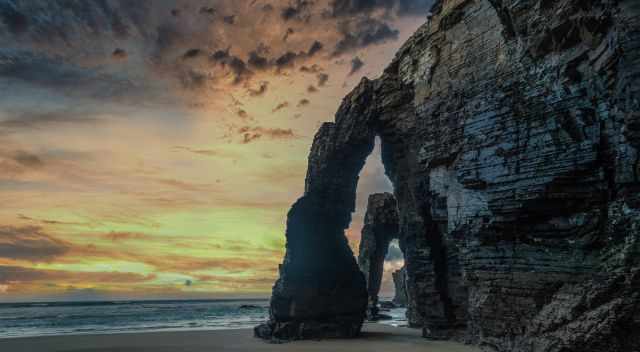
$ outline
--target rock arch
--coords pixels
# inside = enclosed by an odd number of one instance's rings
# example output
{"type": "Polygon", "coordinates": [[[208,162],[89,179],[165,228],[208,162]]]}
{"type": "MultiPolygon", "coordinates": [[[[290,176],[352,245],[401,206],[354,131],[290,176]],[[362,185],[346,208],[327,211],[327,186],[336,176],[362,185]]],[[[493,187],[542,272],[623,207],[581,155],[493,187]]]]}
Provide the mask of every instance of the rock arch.
{"type": "Polygon", "coordinates": [[[397,202],[394,196],[389,193],[378,193],[369,195],[359,249],[358,264],[365,277],[367,288],[368,297],[367,318],[371,320],[377,319],[378,315],[378,297],[381,285],[384,267],[384,263],[391,241],[399,238],[399,217],[397,209],[397,202]]]}
{"type": "Polygon", "coordinates": [[[256,329],[257,336],[290,339],[330,336],[358,336],[367,305],[366,283],[344,236],[353,212],[358,174],[372,148],[376,134],[381,138],[382,160],[398,203],[400,232],[405,251],[409,324],[424,328],[425,337],[462,337],[497,351],[627,351],[640,349],[640,338],[630,332],[640,331],[640,126],[640,6],[636,0],[437,0],[430,19],[405,44],[379,79],[362,81],[343,101],[334,123],[325,123],[317,134],[310,153],[305,193],[289,211],[287,223],[287,252],[273,291],[270,321],[256,329]]]}

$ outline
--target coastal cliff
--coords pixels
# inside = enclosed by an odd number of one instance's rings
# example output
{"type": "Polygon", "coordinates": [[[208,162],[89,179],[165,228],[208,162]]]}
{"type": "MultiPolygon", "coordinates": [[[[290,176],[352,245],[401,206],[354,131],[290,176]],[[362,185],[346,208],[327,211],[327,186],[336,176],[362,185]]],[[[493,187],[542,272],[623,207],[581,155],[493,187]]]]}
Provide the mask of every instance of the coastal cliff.
{"type": "Polygon", "coordinates": [[[379,135],[385,171],[393,185],[399,213],[399,234],[405,257],[409,325],[423,328],[424,337],[461,339],[494,351],[632,351],[640,349],[640,218],[640,2],[634,0],[442,0],[435,3],[428,21],[408,40],[382,75],[374,80],[365,79],[344,99],[333,122],[322,125],[311,148],[305,192],[288,213],[286,255],[273,291],[270,322],[255,329],[259,337],[285,339],[358,336],[367,307],[366,282],[344,236],[354,210],[358,174],[379,135]]]}

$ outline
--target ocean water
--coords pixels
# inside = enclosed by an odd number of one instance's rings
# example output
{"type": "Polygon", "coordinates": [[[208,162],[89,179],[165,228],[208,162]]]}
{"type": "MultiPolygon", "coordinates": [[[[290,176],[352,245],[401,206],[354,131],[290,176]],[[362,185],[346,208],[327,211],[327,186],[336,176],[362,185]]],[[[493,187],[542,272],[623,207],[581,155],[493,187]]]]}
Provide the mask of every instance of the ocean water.
{"type": "MultiPolygon", "coordinates": [[[[0,338],[30,337],[36,336],[91,334],[193,330],[215,330],[249,328],[267,320],[269,300],[191,300],[189,301],[119,301],[85,302],[29,303],[8,303],[0,304],[0,338]]],[[[404,314],[405,310],[396,308],[384,312],[394,319],[379,322],[395,326],[406,325],[404,314]]]]}
{"type": "Polygon", "coordinates": [[[248,328],[266,320],[268,313],[268,300],[193,300],[189,301],[125,301],[84,302],[32,303],[0,304],[0,338],[76,334],[114,333],[131,332],[195,330],[205,329],[210,330],[248,328]]]}

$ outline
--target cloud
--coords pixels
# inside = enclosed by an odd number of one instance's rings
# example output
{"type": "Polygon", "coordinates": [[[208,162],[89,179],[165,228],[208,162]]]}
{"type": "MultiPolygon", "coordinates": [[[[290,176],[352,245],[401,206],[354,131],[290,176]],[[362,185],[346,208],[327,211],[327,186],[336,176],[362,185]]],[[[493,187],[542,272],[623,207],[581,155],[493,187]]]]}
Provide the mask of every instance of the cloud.
{"type": "Polygon", "coordinates": [[[289,27],[286,31],[284,36],[283,37],[283,41],[287,42],[286,41],[288,40],[289,36],[293,35],[295,32],[293,28],[289,27]]]}
{"type": "Polygon", "coordinates": [[[306,106],[310,104],[310,101],[308,99],[304,98],[305,99],[302,99],[298,102],[297,107],[302,107],[306,106]]]}
{"type": "Polygon", "coordinates": [[[203,55],[204,54],[203,50],[202,50],[198,48],[188,49],[183,55],[182,58],[186,60],[188,59],[192,59],[203,55]]]}
{"type": "Polygon", "coordinates": [[[38,155],[22,150],[0,150],[0,177],[14,177],[28,172],[42,169],[45,165],[44,161],[38,155]]]}
{"type": "Polygon", "coordinates": [[[324,70],[317,64],[312,64],[314,65],[308,66],[304,65],[300,67],[300,71],[306,73],[318,73],[324,70]]]}
{"type": "Polygon", "coordinates": [[[4,2],[0,4],[0,20],[8,29],[11,33],[15,34],[19,34],[23,33],[27,30],[29,25],[29,21],[27,17],[15,8],[12,2],[4,2]]]}
{"type": "Polygon", "coordinates": [[[302,55],[289,51],[279,57],[275,60],[275,66],[280,70],[286,68],[288,68],[293,67],[295,60],[302,55]]]}
{"type": "Polygon", "coordinates": [[[116,48],[112,53],[112,57],[117,60],[123,60],[127,59],[128,55],[126,51],[125,50],[120,48],[116,48]]]}
{"type": "Polygon", "coordinates": [[[386,22],[373,18],[366,18],[354,21],[350,20],[340,21],[338,25],[338,30],[342,37],[336,44],[332,56],[339,56],[346,53],[373,45],[381,44],[391,40],[397,40],[399,35],[399,31],[391,28],[386,22]]]}
{"type": "Polygon", "coordinates": [[[285,101],[280,103],[275,107],[272,110],[272,112],[276,112],[286,108],[289,107],[289,102],[285,101]]]}
{"type": "Polygon", "coordinates": [[[329,12],[334,17],[355,16],[361,14],[367,14],[376,11],[382,11],[387,13],[385,14],[393,13],[400,16],[410,15],[419,16],[424,16],[434,2],[433,0],[333,0],[330,4],[329,12]]]}
{"type": "Polygon", "coordinates": [[[231,25],[235,24],[236,18],[236,16],[234,15],[231,15],[223,17],[223,21],[226,23],[231,25]]]}
{"type": "Polygon", "coordinates": [[[206,184],[197,184],[179,180],[175,179],[165,178],[153,180],[157,183],[168,186],[185,191],[194,192],[211,192],[211,186],[206,184]]]}
{"type": "Polygon", "coordinates": [[[257,51],[251,51],[249,54],[248,60],[247,61],[250,66],[258,70],[264,70],[268,69],[272,66],[271,65],[268,58],[259,54],[257,51]]]}
{"type": "Polygon", "coordinates": [[[55,57],[51,57],[26,51],[16,51],[0,49],[0,78],[10,79],[56,90],[62,90],[95,97],[115,97],[125,95],[127,91],[133,88],[132,83],[127,79],[110,74],[102,73],[95,69],[82,67],[55,57]]]}
{"type": "Polygon", "coordinates": [[[237,84],[250,78],[253,74],[244,61],[238,57],[230,54],[228,49],[224,50],[219,50],[213,53],[210,58],[213,61],[220,64],[224,67],[228,67],[234,75],[233,83],[237,84]]]}
{"type": "Polygon", "coordinates": [[[37,226],[25,226],[21,227],[7,226],[0,226],[0,258],[6,258],[16,260],[24,260],[34,262],[49,262],[56,258],[61,256],[68,252],[70,248],[70,244],[64,241],[58,239],[44,232],[42,228],[37,226]]]}
{"type": "Polygon", "coordinates": [[[264,95],[268,89],[268,84],[270,83],[266,81],[262,81],[257,89],[253,89],[249,88],[248,91],[250,96],[255,97],[264,95]]]}
{"type": "Polygon", "coordinates": [[[24,151],[16,151],[12,157],[12,159],[22,166],[29,168],[40,168],[44,166],[44,163],[40,157],[34,154],[24,151]]]}
{"type": "Polygon", "coordinates": [[[318,92],[318,90],[315,86],[311,85],[310,84],[307,88],[307,92],[310,93],[314,93],[318,92]]]}
{"type": "Polygon", "coordinates": [[[310,18],[308,11],[311,7],[313,3],[311,1],[303,0],[294,0],[296,1],[292,4],[283,8],[281,12],[281,18],[285,21],[289,21],[295,19],[299,20],[306,21],[310,18]]]}
{"type": "Polygon", "coordinates": [[[247,144],[263,137],[268,138],[274,140],[281,140],[294,139],[299,137],[294,133],[292,129],[272,128],[267,128],[259,126],[255,127],[243,126],[238,131],[243,137],[242,143],[247,144]]]}
{"type": "Polygon", "coordinates": [[[122,283],[139,283],[149,281],[156,278],[155,274],[143,275],[134,273],[116,272],[74,272],[62,270],[54,270],[40,269],[17,266],[0,265],[0,283],[9,284],[28,282],[39,282],[56,284],[57,283],[62,283],[66,285],[73,284],[85,284],[122,283]]]}
{"type": "Polygon", "coordinates": [[[19,112],[4,112],[9,117],[0,121],[0,127],[7,129],[19,130],[20,129],[38,129],[58,127],[65,125],[69,125],[86,124],[91,125],[103,123],[104,120],[94,117],[87,117],[88,113],[80,110],[64,110],[42,111],[27,111],[23,110],[19,112]]]}
{"type": "Polygon", "coordinates": [[[149,235],[144,233],[130,232],[117,232],[113,231],[103,235],[104,238],[114,242],[126,241],[131,240],[148,240],[154,238],[149,235]]]}
{"type": "Polygon", "coordinates": [[[358,57],[356,55],[351,61],[351,67],[350,71],[348,75],[350,76],[357,72],[364,66],[364,62],[358,57]]]}
{"type": "Polygon", "coordinates": [[[307,52],[307,56],[310,57],[312,57],[323,49],[323,47],[324,47],[322,43],[316,40],[316,41],[313,42],[311,46],[307,52]]]}
{"type": "Polygon", "coordinates": [[[318,86],[321,87],[325,86],[325,85],[329,78],[329,75],[324,73],[319,73],[317,74],[318,86]]]}
{"type": "Polygon", "coordinates": [[[238,109],[236,113],[239,118],[245,119],[249,117],[248,113],[244,110],[242,109],[238,109]]]}
{"type": "Polygon", "coordinates": [[[196,149],[188,147],[182,146],[176,146],[172,148],[178,150],[180,150],[188,151],[188,152],[205,156],[216,157],[237,157],[234,155],[230,155],[227,153],[218,150],[210,149],[196,149]]]}

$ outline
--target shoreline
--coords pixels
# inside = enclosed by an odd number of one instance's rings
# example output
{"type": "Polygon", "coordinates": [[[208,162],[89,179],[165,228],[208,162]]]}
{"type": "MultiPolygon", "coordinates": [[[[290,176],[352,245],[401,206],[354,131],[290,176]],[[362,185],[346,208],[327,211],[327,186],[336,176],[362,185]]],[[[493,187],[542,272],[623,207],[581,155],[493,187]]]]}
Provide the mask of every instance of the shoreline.
{"type": "Polygon", "coordinates": [[[420,330],[402,327],[394,327],[377,323],[365,323],[361,337],[353,339],[333,339],[297,341],[280,344],[270,343],[253,337],[253,329],[205,330],[108,333],[49,336],[5,338],[0,339],[0,350],[7,351],[36,352],[47,352],[51,351],[62,352],[122,352],[151,351],[158,352],[181,351],[195,352],[216,351],[340,351],[348,352],[361,351],[389,351],[400,350],[404,352],[423,351],[427,350],[435,352],[477,352],[481,350],[476,347],[448,341],[435,341],[422,338],[420,330]]]}
{"type": "MultiPolygon", "coordinates": [[[[218,328],[214,327],[195,327],[173,328],[161,328],[139,329],[131,329],[131,331],[122,331],[124,330],[96,332],[95,330],[84,332],[81,331],[70,333],[32,335],[22,336],[0,336],[0,343],[4,340],[27,339],[58,337],[96,336],[107,335],[119,335],[142,334],[167,333],[194,332],[215,332],[239,330],[252,330],[254,326],[264,322],[260,321],[248,327],[222,327],[218,328]]],[[[382,322],[365,322],[365,324],[377,324],[393,328],[408,329],[412,329],[421,330],[418,328],[411,328],[406,324],[398,326],[393,325],[382,322]]]]}

